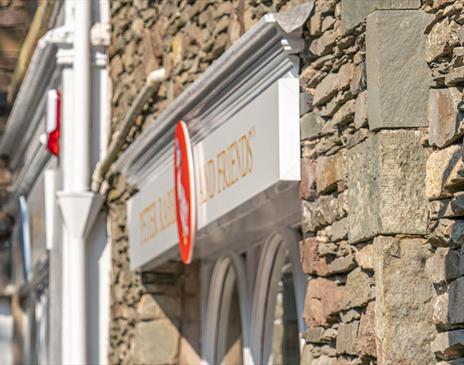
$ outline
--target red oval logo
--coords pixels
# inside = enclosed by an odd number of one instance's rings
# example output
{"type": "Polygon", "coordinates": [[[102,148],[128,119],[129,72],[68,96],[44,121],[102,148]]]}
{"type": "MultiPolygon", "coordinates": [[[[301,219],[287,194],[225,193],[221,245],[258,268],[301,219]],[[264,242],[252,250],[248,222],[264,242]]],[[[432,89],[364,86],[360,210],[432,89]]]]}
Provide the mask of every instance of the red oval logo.
{"type": "Polygon", "coordinates": [[[179,245],[182,261],[187,264],[191,262],[192,258],[194,239],[196,226],[194,173],[193,164],[193,157],[190,140],[186,123],[182,121],[178,121],[175,129],[174,148],[174,166],[176,209],[177,226],[179,241],[179,245]]]}

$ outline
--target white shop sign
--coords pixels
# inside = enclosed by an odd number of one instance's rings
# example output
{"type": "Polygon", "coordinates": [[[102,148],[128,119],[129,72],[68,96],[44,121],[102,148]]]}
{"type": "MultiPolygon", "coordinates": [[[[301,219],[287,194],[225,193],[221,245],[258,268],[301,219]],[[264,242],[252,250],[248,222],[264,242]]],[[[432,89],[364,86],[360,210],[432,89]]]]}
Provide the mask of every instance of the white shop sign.
{"type": "MultiPolygon", "coordinates": [[[[292,182],[300,180],[299,113],[299,81],[295,78],[283,78],[274,83],[251,102],[241,109],[222,125],[201,141],[193,146],[197,200],[197,230],[206,229],[207,225],[273,185],[286,181],[292,182]]],[[[177,245],[178,240],[175,221],[174,184],[174,172],[172,162],[155,180],[144,185],[128,204],[130,259],[132,269],[140,267],[177,245]]]]}

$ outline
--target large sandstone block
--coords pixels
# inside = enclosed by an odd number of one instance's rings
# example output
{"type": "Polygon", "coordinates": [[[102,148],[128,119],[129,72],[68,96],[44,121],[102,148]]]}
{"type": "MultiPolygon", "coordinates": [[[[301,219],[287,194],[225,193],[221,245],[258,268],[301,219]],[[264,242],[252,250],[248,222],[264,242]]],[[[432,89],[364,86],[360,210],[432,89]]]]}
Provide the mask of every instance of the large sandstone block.
{"type": "Polygon", "coordinates": [[[181,303],[179,298],[165,295],[161,294],[154,295],[150,294],[143,294],[139,302],[136,307],[136,311],[137,319],[144,321],[156,319],[160,319],[168,317],[171,318],[179,318],[182,312],[181,307],[181,303]]]}
{"type": "Polygon", "coordinates": [[[428,204],[425,194],[425,171],[426,157],[420,142],[421,134],[416,131],[403,131],[383,131],[361,143],[348,151],[348,205],[351,212],[348,216],[349,232],[349,241],[353,243],[371,238],[379,234],[426,234],[428,204]]]}
{"type": "Polygon", "coordinates": [[[400,364],[421,365],[436,364],[435,359],[429,345],[434,340],[436,332],[432,319],[432,309],[431,300],[434,294],[433,286],[425,273],[425,262],[431,255],[424,240],[407,238],[401,239],[380,236],[374,239],[374,255],[376,286],[375,319],[375,329],[377,341],[377,358],[380,364],[400,364]]]}
{"type": "Polygon", "coordinates": [[[421,0],[342,0],[341,5],[341,12],[342,32],[344,33],[355,27],[360,23],[364,21],[368,14],[377,9],[418,9],[421,4],[421,0]]]}
{"type": "Polygon", "coordinates": [[[430,71],[425,61],[425,39],[424,30],[431,20],[431,16],[420,10],[378,10],[367,16],[366,47],[368,103],[368,112],[369,126],[371,130],[387,128],[403,128],[427,126],[427,111],[428,93],[431,82],[431,76],[430,71]]]}
{"type": "Polygon", "coordinates": [[[178,355],[179,345],[179,333],[175,325],[170,320],[166,319],[164,320],[138,322],[136,325],[132,348],[133,354],[133,362],[139,364],[150,364],[157,365],[174,363],[178,355]]]}

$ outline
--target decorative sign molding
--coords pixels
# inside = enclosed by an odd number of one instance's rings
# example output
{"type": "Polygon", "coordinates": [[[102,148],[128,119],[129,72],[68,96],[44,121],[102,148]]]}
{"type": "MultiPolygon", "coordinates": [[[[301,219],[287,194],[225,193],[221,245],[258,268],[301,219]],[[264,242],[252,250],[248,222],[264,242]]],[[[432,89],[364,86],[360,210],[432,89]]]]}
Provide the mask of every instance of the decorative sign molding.
{"type": "MultiPolygon", "coordinates": [[[[197,229],[201,231],[207,229],[209,224],[270,188],[285,183],[293,183],[300,180],[299,123],[299,80],[294,78],[283,78],[273,84],[251,103],[245,106],[227,122],[193,147],[194,168],[195,172],[197,229]]],[[[182,253],[182,247],[176,231],[176,214],[174,166],[171,162],[157,178],[145,184],[140,190],[128,203],[129,237],[131,264],[133,269],[147,264],[154,258],[164,254],[179,243],[182,253]]],[[[189,262],[192,247],[188,247],[190,251],[186,251],[182,258],[189,262]]]]}
{"type": "MultiPolygon", "coordinates": [[[[130,258],[132,268],[151,266],[162,257],[172,256],[177,243],[173,173],[174,163],[172,151],[176,124],[180,119],[187,122],[193,151],[196,186],[197,237],[210,237],[213,226],[227,217],[234,216],[233,222],[237,222],[256,207],[269,207],[269,196],[282,204],[282,199],[289,203],[288,212],[282,212],[281,217],[300,211],[297,199],[288,199],[300,177],[299,118],[299,58],[294,55],[304,48],[304,42],[301,38],[301,28],[312,10],[314,2],[310,1],[286,13],[266,15],[219,58],[166,109],[158,117],[119,158],[113,166],[114,170],[122,173],[139,191],[128,203],[130,258]]],[[[216,240],[199,240],[196,244],[201,252],[206,241],[211,243],[216,240]]],[[[269,211],[262,215],[268,216],[269,211]]]]}

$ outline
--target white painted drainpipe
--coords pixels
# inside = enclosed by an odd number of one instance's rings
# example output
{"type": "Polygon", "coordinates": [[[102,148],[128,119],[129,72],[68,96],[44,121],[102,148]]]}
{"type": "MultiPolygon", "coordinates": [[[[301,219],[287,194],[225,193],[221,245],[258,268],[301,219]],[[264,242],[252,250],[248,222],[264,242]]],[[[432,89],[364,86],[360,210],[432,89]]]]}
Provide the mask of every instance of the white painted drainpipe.
{"type": "MultiPolygon", "coordinates": [[[[89,95],[90,75],[90,1],[75,2],[74,59],[74,120],[63,121],[67,123],[73,123],[73,135],[68,136],[63,142],[73,149],[68,151],[73,155],[67,162],[72,162],[73,166],[64,166],[64,193],[84,192],[88,190],[90,164],[89,153],[89,122],[90,111],[89,107],[90,101],[89,95]]],[[[69,270],[67,287],[71,290],[67,291],[69,296],[68,301],[69,326],[72,332],[67,334],[69,341],[72,337],[73,346],[65,346],[66,351],[63,355],[63,362],[73,364],[83,364],[87,363],[86,350],[86,339],[85,286],[85,238],[76,228],[73,233],[68,220],[74,219],[72,212],[75,208],[72,197],[68,197],[68,205],[63,216],[70,215],[65,221],[70,234],[70,243],[67,247],[68,261],[69,267],[63,270],[69,270]]]]}
{"type": "Polygon", "coordinates": [[[74,141],[75,145],[80,147],[75,158],[75,164],[74,168],[76,172],[73,189],[75,191],[88,191],[90,178],[90,84],[90,17],[91,1],[81,1],[76,3],[75,10],[76,20],[75,24],[74,45],[75,59],[74,63],[75,101],[75,127],[74,141]]]}
{"type": "MultiPolygon", "coordinates": [[[[90,99],[89,95],[90,85],[90,1],[81,1],[75,3],[74,62],[74,83],[75,89],[74,98],[75,102],[73,127],[74,132],[72,144],[76,147],[73,152],[73,166],[68,166],[68,170],[73,168],[75,172],[70,185],[71,192],[83,192],[88,190],[90,165],[90,99]]],[[[69,248],[70,279],[69,286],[70,290],[69,294],[74,297],[69,303],[70,307],[70,325],[74,333],[74,346],[70,347],[70,363],[83,364],[87,362],[86,340],[85,281],[85,237],[77,232],[73,232],[69,248]]],[[[68,207],[74,211],[76,207],[68,207]]],[[[67,354],[63,354],[65,359],[67,354]]]]}
{"type": "Polygon", "coordinates": [[[86,259],[85,255],[86,239],[103,201],[102,197],[89,191],[91,163],[91,142],[90,135],[91,127],[90,108],[91,104],[90,97],[90,58],[91,48],[90,43],[91,1],[68,1],[73,4],[75,13],[74,30],[74,56],[72,89],[68,95],[65,89],[63,97],[68,99],[64,102],[72,107],[73,113],[63,118],[63,137],[62,141],[63,163],[63,190],[57,194],[65,229],[63,237],[63,331],[62,335],[63,347],[62,360],[64,364],[87,364],[86,329],[87,318],[86,311],[86,273],[85,269],[86,259]]]}

